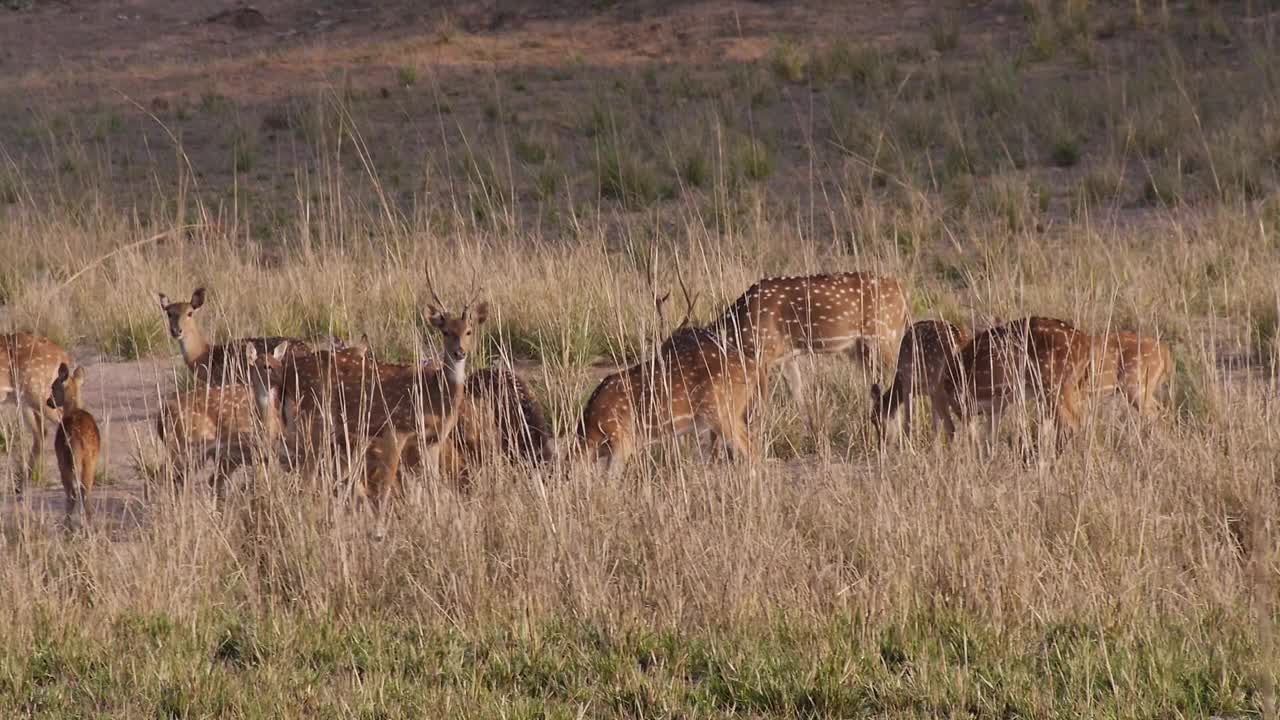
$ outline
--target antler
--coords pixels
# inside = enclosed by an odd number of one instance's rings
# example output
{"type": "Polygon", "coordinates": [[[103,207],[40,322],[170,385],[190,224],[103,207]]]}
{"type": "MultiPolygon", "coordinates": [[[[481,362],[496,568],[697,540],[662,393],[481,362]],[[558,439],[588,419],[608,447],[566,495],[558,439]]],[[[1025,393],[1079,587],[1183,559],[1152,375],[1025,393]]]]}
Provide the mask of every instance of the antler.
{"type": "Polygon", "coordinates": [[[693,315],[698,294],[696,292],[691,296],[687,287],[683,279],[683,274],[678,254],[675,259],[678,283],[686,302],[686,314],[678,328],[683,328],[688,326],[692,320],[693,315]]]}
{"type": "Polygon", "coordinates": [[[480,298],[482,292],[482,288],[478,283],[478,269],[473,265],[472,279],[470,284],[473,290],[464,307],[464,311],[472,305],[476,300],[480,298]]]}
{"type": "Polygon", "coordinates": [[[424,265],[427,288],[431,294],[433,302],[438,311],[444,312],[446,307],[434,290],[434,285],[431,274],[429,259],[424,265]]]}
{"type": "Polygon", "coordinates": [[[654,306],[658,317],[659,329],[660,333],[667,325],[667,320],[665,312],[665,304],[668,300],[670,296],[669,292],[659,296],[654,278],[654,273],[653,264],[657,262],[655,256],[650,263],[646,264],[643,269],[643,276],[648,287],[653,296],[654,306]]]}

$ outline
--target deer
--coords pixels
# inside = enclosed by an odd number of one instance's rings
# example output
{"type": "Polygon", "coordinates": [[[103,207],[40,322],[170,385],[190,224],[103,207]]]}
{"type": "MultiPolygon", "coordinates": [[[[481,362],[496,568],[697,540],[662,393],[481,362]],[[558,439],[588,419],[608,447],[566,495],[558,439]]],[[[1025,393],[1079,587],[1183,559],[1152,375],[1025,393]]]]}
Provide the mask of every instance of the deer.
{"type": "Polygon", "coordinates": [[[993,440],[1003,411],[1021,398],[1037,405],[1041,419],[1052,424],[1056,436],[1055,449],[1061,451],[1080,424],[1082,399],[1087,381],[1092,348],[1091,337],[1064,321],[1041,317],[1028,317],[986,330],[969,341],[955,357],[951,368],[942,374],[940,391],[935,397],[944,400],[949,416],[970,422],[977,415],[988,415],[989,440],[993,440]]]}
{"type": "Polygon", "coordinates": [[[98,425],[92,414],[85,409],[82,399],[82,390],[86,377],[85,367],[79,366],[72,374],[67,363],[61,363],[51,387],[50,397],[46,400],[47,407],[61,410],[61,417],[55,436],[55,451],[65,496],[65,512],[68,525],[78,516],[77,509],[82,512],[85,526],[92,522],[92,512],[87,503],[88,494],[93,488],[98,460],[102,445],[98,425]]]}
{"type": "Polygon", "coordinates": [[[15,493],[21,497],[26,483],[34,480],[39,471],[46,433],[46,421],[56,424],[61,421],[61,413],[45,404],[62,365],[72,363],[69,355],[53,341],[45,337],[24,333],[0,334],[0,404],[11,403],[17,407],[22,428],[31,434],[32,444],[25,458],[19,457],[19,469],[15,481],[15,493]]]}
{"type": "Polygon", "coordinates": [[[1167,345],[1156,338],[1144,336],[1131,332],[1118,331],[1099,334],[1093,337],[1092,390],[1099,395],[1119,394],[1143,417],[1151,418],[1158,415],[1161,408],[1156,396],[1161,389],[1166,388],[1175,368],[1172,352],[1167,345]]]}
{"type": "Polygon", "coordinates": [[[948,434],[954,432],[951,415],[947,412],[948,402],[941,394],[944,390],[943,375],[955,367],[955,358],[969,339],[962,329],[944,320],[924,320],[912,324],[903,337],[897,355],[897,366],[892,385],[885,392],[877,382],[871,386],[872,424],[882,445],[889,435],[901,440],[910,438],[913,418],[913,397],[918,393],[930,398],[932,426],[936,432],[940,427],[948,434]]]}
{"type": "MultiPolygon", "coordinates": [[[[265,458],[263,447],[274,448],[281,430],[281,420],[274,404],[265,404],[266,414],[259,411],[265,407],[257,402],[252,385],[200,385],[177,393],[162,405],[156,417],[156,433],[164,445],[174,471],[175,486],[184,487],[189,474],[209,460],[216,464],[210,480],[219,501],[225,498],[227,483],[237,469],[265,458]]],[[[260,355],[255,344],[243,346],[245,368],[254,368],[260,355]]],[[[281,341],[269,354],[274,362],[281,363],[289,351],[290,343],[281,341]]],[[[255,373],[249,373],[251,383],[259,383],[255,373]]]]}
{"type": "MultiPolygon", "coordinates": [[[[789,388],[801,407],[805,407],[805,379],[797,359],[802,355],[847,354],[869,371],[873,363],[886,368],[894,368],[900,343],[911,319],[905,291],[896,279],[862,272],[765,278],[757,282],[731,304],[711,327],[718,334],[731,340],[767,371],[780,364],[789,388]]],[[[814,432],[813,418],[806,412],[809,429],[814,432]]]]}
{"type": "MultiPolygon", "coordinates": [[[[573,451],[591,458],[599,469],[613,476],[619,475],[632,453],[662,432],[677,438],[690,433],[720,444],[729,458],[758,459],[761,455],[751,438],[747,423],[751,408],[762,393],[766,370],[755,353],[745,352],[731,339],[724,337],[711,328],[691,324],[695,300],[681,282],[688,309],[684,319],[656,351],[652,358],[605,377],[591,394],[584,408],[573,451]]],[[[654,299],[661,325],[667,325],[663,307],[670,294],[654,299]]]]}
{"type": "MultiPolygon", "coordinates": [[[[499,457],[528,466],[536,466],[552,462],[558,456],[558,447],[550,421],[529,387],[514,371],[501,367],[479,369],[469,375],[465,383],[458,419],[449,444],[449,454],[441,459],[457,487],[467,489],[474,469],[499,457]]],[[[406,455],[407,464],[412,465],[411,457],[406,455]]]]}
{"type": "MultiPolygon", "coordinates": [[[[328,444],[339,458],[347,456],[369,430],[373,403],[385,387],[384,383],[393,376],[413,374],[413,366],[364,361],[369,342],[366,335],[359,345],[346,352],[330,354],[322,350],[270,368],[260,357],[254,390],[264,416],[270,411],[269,404],[281,408],[286,425],[305,425],[304,433],[286,433],[285,456],[306,459],[315,454],[307,451],[328,444]]],[[[458,488],[467,489],[473,468],[498,455],[533,465],[551,461],[557,448],[548,419],[527,385],[515,372],[501,368],[486,368],[470,374],[465,381],[457,423],[448,443],[441,445],[441,474],[451,479],[458,488]]],[[[411,468],[423,464],[416,443],[405,447],[403,464],[411,468]]],[[[419,369],[432,372],[440,366],[433,359],[419,369]]],[[[304,472],[317,470],[313,462],[304,472]]]]}
{"type": "Polygon", "coordinates": [[[279,365],[265,366],[265,357],[260,355],[254,394],[262,412],[278,406],[283,424],[281,439],[284,453],[291,466],[310,478],[317,477],[321,455],[328,450],[336,458],[349,457],[352,450],[367,433],[372,397],[385,381],[395,375],[412,372],[413,367],[379,362],[370,353],[366,334],[356,346],[333,350],[320,350],[307,354],[288,354],[279,365]]]}
{"type": "Polygon", "coordinates": [[[466,361],[477,344],[476,331],[487,321],[489,310],[487,302],[470,299],[456,316],[448,312],[433,289],[429,269],[426,280],[432,299],[427,316],[428,324],[443,336],[443,358],[439,368],[418,368],[386,378],[376,390],[371,407],[371,434],[366,481],[367,491],[375,516],[374,539],[385,537],[387,503],[399,482],[399,472],[406,446],[412,441],[417,440],[423,449],[423,462],[431,477],[440,477],[440,454],[458,420],[466,379],[466,361]]]}
{"type": "MultiPolygon", "coordinates": [[[[268,354],[284,343],[295,353],[304,354],[311,350],[307,344],[297,339],[280,337],[243,338],[220,345],[210,345],[195,318],[196,312],[206,304],[207,288],[197,287],[188,301],[172,301],[163,293],[158,293],[160,307],[166,316],[169,335],[178,341],[184,363],[196,379],[211,384],[218,385],[243,381],[241,362],[244,357],[244,347],[253,345],[259,354],[268,354]]],[[[341,345],[341,341],[334,337],[334,345],[341,345]]]]}

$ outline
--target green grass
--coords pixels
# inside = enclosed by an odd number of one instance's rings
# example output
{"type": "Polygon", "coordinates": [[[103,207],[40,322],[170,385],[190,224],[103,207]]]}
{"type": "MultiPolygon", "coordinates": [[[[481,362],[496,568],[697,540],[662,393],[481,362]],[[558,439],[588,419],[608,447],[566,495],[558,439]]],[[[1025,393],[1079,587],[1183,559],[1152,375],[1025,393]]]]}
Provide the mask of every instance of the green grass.
{"type": "Polygon", "coordinates": [[[125,318],[104,329],[102,350],[112,356],[128,360],[149,356],[155,352],[167,350],[169,342],[164,320],[153,314],[137,317],[125,318]]]}
{"type": "Polygon", "coordinates": [[[289,610],[271,617],[209,612],[190,620],[160,614],[101,617],[102,630],[44,622],[31,629],[29,645],[6,644],[0,652],[0,707],[19,714],[35,710],[47,717],[93,712],[95,717],[293,717],[298,716],[423,717],[462,705],[477,716],[564,717],[779,717],[796,718],[892,716],[1063,717],[1079,716],[1137,718],[1257,713],[1257,681],[1240,672],[1257,648],[1246,629],[1218,621],[1199,625],[1172,621],[1151,634],[1136,634],[1119,624],[1068,621],[1003,631],[960,611],[921,611],[895,621],[870,621],[854,616],[689,631],[559,620],[532,620],[505,627],[456,628],[412,618],[313,619],[289,610]]]}

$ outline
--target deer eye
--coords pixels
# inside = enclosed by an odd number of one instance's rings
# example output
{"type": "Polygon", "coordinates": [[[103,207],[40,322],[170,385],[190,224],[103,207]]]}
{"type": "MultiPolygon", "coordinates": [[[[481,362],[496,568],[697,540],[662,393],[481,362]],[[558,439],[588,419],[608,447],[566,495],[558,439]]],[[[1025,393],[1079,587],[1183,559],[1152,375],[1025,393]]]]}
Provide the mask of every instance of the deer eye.
{"type": "Polygon", "coordinates": [[[192,311],[188,311],[186,314],[186,316],[190,318],[191,317],[193,316],[193,312],[192,311]]]}

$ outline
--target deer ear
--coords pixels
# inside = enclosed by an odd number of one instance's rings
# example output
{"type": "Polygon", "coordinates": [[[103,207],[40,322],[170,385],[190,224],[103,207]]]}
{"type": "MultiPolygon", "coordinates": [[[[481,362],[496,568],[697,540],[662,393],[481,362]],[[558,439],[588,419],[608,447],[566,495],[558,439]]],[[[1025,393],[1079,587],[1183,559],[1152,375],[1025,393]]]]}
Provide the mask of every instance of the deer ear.
{"type": "Polygon", "coordinates": [[[258,355],[257,348],[252,343],[245,345],[245,358],[247,363],[251,365],[256,362],[258,355]]]}
{"type": "Polygon", "coordinates": [[[204,304],[206,297],[206,288],[200,287],[193,292],[190,303],[193,310],[198,309],[204,304]]]}
{"type": "Polygon", "coordinates": [[[87,376],[87,372],[83,366],[78,366],[73,375],[74,380],[78,383],[83,383],[87,376]]]}
{"type": "Polygon", "coordinates": [[[429,323],[438,330],[443,330],[445,325],[445,317],[444,313],[433,305],[428,306],[428,314],[427,318],[429,323]]]}
{"type": "Polygon", "coordinates": [[[290,345],[289,341],[283,341],[275,347],[272,355],[275,360],[279,361],[283,361],[289,349],[290,345]]]}
{"type": "Polygon", "coordinates": [[[163,310],[167,310],[171,303],[171,302],[165,293],[157,293],[160,305],[163,310]]]}
{"type": "Polygon", "coordinates": [[[489,310],[488,303],[482,301],[469,311],[470,312],[474,325],[482,325],[487,319],[489,310]]]}

